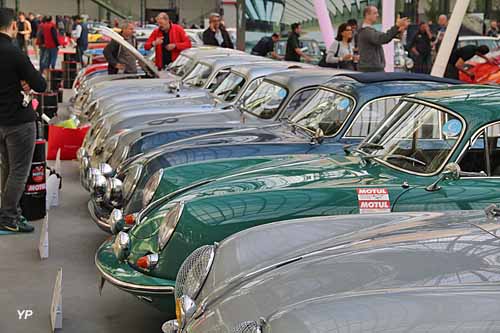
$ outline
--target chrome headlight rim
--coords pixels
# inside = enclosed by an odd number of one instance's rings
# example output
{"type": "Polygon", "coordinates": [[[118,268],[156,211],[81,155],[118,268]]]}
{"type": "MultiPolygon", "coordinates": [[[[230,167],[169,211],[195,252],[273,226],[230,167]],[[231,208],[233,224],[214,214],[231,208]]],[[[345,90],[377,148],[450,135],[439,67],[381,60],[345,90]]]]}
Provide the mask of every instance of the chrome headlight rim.
{"type": "Polygon", "coordinates": [[[163,176],[164,170],[165,169],[159,169],[158,171],[154,173],[146,183],[146,184],[143,191],[142,203],[142,207],[145,207],[150,204],[161,182],[163,176]]]}
{"type": "Polygon", "coordinates": [[[158,242],[159,252],[163,250],[168,243],[178,224],[182,215],[184,207],[184,202],[177,202],[167,213],[164,218],[158,230],[158,242]]]}
{"type": "Polygon", "coordinates": [[[102,159],[104,162],[108,162],[111,157],[114,153],[119,143],[119,135],[114,135],[105,142],[104,151],[103,149],[102,155],[102,159]]]}
{"type": "Polygon", "coordinates": [[[108,222],[111,233],[117,235],[121,230],[122,232],[122,227],[119,225],[124,223],[123,214],[122,210],[117,208],[114,208],[111,213],[108,222]]]}
{"type": "Polygon", "coordinates": [[[116,258],[121,262],[125,261],[128,255],[128,251],[130,247],[130,237],[127,232],[120,231],[116,236],[113,242],[112,247],[113,252],[116,258]]]}
{"type": "Polygon", "coordinates": [[[196,300],[207,280],[214,263],[216,254],[217,244],[212,245],[205,245],[200,247],[191,253],[184,261],[180,268],[176,277],[175,298],[177,299],[183,296],[187,296],[192,299],[196,300]]]}
{"type": "Polygon", "coordinates": [[[193,317],[195,313],[197,308],[196,303],[189,297],[184,295],[177,299],[176,300],[176,314],[178,325],[181,329],[184,329],[188,321],[193,317]]]}
{"type": "Polygon", "coordinates": [[[174,319],[166,322],[162,325],[162,332],[165,333],[176,333],[180,330],[179,329],[178,321],[174,319]]]}
{"type": "Polygon", "coordinates": [[[105,201],[114,207],[117,208],[121,206],[123,202],[123,184],[121,180],[117,178],[108,178],[107,181],[106,192],[104,196],[105,201]]]}
{"type": "Polygon", "coordinates": [[[123,179],[123,197],[126,202],[131,199],[137,187],[140,178],[142,174],[143,168],[142,164],[134,164],[128,168],[125,172],[125,176],[123,179]]]}

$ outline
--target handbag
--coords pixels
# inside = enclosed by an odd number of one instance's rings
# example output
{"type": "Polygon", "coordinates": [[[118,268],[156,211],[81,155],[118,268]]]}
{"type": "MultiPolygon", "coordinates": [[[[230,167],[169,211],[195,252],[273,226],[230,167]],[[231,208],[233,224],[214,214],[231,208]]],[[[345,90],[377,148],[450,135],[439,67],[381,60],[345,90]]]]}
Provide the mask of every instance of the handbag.
{"type": "MultiPolygon", "coordinates": [[[[329,52],[324,52],[322,57],[318,65],[318,66],[322,67],[335,68],[340,68],[340,63],[328,63],[326,60],[328,53],[329,52]]],[[[339,57],[338,56],[340,48],[340,43],[338,43],[338,46],[335,55],[335,57],[339,57]]]]}

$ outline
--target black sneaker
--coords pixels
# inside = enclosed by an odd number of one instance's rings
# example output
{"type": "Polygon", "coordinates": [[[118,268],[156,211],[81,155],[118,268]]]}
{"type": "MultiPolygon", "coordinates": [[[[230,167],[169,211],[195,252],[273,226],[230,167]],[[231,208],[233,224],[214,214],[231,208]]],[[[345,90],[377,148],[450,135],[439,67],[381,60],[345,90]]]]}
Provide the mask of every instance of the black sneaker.
{"type": "Polygon", "coordinates": [[[23,217],[21,217],[21,218],[15,221],[11,222],[4,222],[0,223],[0,228],[7,231],[25,233],[33,232],[34,230],[34,226],[33,226],[27,222],[27,220],[23,217]]]}

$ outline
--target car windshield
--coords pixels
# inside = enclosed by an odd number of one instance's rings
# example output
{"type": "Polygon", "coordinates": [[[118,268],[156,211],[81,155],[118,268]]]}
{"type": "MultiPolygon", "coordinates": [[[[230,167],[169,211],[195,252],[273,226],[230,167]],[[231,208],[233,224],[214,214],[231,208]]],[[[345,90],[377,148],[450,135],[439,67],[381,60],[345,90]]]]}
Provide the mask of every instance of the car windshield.
{"type": "Polygon", "coordinates": [[[318,89],[300,109],[300,110],[290,121],[314,134],[321,129],[324,136],[333,136],[339,131],[352,110],[354,106],[354,99],[345,95],[332,90],[322,89],[318,89]]]}
{"type": "Polygon", "coordinates": [[[246,81],[244,76],[231,72],[214,91],[214,96],[218,99],[222,101],[228,102],[232,102],[237,96],[244,85],[246,81]]]}
{"type": "Polygon", "coordinates": [[[384,163],[403,170],[415,173],[430,175],[439,171],[449,158],[460,139],[465,128],[463,121],[451,113],[415,102],[402,101],[395,109],[391,115],[378,130],[359,146],[363,154],[369,155],[384,163]]]}
{"type": "Polygon", "coordinates": [[[225,68],[227,69],[220,69],[208,84],[206,84],[206,89],[213,93],[219,86],[227,78],[230,73],[230,69],[225,68]]]}
{"type": "Polygon", "coordinates": [[[268,81],[263,81],[257,88],[244,102],[242,109],[259,117],[265,119],[270,119],[274,117],[288,94],[287,90],[281,86],[268,81]]]}
{"type": "Polygon", "coordinates": [[[212,71],[212,69],[209,65],[201,63],[198,63],[186,76],[183,80],[186,85],[197,87],[203,87],[208,79],[212,71]]]}
{"type": "Polygon", "coordinates": [[[167,67],[167,70],[171,73],[175,75],[182,76],[185,74],[186,67],[192,62],[192,59],[188,57],[181,54],[178,58],[167,67]]]}

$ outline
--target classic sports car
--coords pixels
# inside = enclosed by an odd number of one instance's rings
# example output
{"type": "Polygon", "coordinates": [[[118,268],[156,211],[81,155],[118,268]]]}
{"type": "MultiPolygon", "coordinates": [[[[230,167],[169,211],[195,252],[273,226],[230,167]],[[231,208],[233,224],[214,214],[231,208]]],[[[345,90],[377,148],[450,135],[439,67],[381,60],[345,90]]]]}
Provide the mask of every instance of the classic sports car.
{"type": "MultiPolygon", "coordinates": [[[[96,253],[96,264],[103,277],[112,284],[135,295],[172,314],[174,281],[183,260],[198,247],[219,241],[239,231],[263,224],[300,218],[334,215],[416,211],[480,210],[499,196],[500,161],[498,157],[500,137],[500,88],[462,85],[405,96],[384,123],[348,156],[322,155],[303,155],[224,160],[167,169],[161,176],[164,188],[171,194],[153,202],[137,216],[121,218],[119,211],[114,211],[110,220],[114,223],[127,223],[132,218],[138,222],[127,232],[122,230],[116,236],[105,241],[96,253]],[[216,169],[233,170],[221,177],[216,169]]],[[[145,192],[154,192],[154,186],[149,186],[145,192]]]]}
{"type": "MultiPolygon", "coordinates": [[[[239,118],[247,119],[254,125],[258,123],[265,124],[276,123],[281,117],[292,114],[298,107],[304,103],[320,84],[327,82],[335,75],[341,72],[331,70],[303,69],[301,70],[289,70],[269,75],[262,81],[253,94],[251,94],[239,108],[237,112],[239,118]],[[269,105],[267,113],[263,112],[263,105],[269,105]],[[286,91],[286,95],[280,95],[280,91],[286,91]]],[[[103,201],[100,194],[104,189],[98,189],[109,182],[101,176],[108,167],[100,165],[99,169],[89,168],[90,162],[82,157],[81,162],[81,178],[83,187],[91,186],[94,194],[95,210],[91,209],[91,215],[96,223],[105,230],[109,232],[109,226],[107,220],[111,211],[115,207],[107,201],[103,201]]],[[[118,172],[118,178],[123,180],[132,170],[127,165],[137,164],[149,155],[137,153],[135,158],[131,158],[121,165],[122,171],[118,172]]],[[[140,191],[146,185],[148,178],[163,166],[157,163],[149,165],[154,168],[133,180],[139,183],[133,186],[140,191]],[[140,178],[145,182],[139,182],[140,178]]],[[[137,150],[146,151],[147,147],[143,146],[147,141],[139,140],[130,146],[133,155],[137,150]]],[[[162,142],[168,139],[171,141],[176,139],[175,134],[180,132],[171,130],[171,138],[162,138],[162,142]]],[[[161,152],[161,148],[152,149],[152,153],[161,152]]],[[[112,179],[109,183],[118,183],[121,181],[112,179]]],[[[209,154],[206,158],[213,158],[209,154]]]]}
{"type": "MultiPolygon", "coordinates": [[[[94,182],[94,195],[89,208],[97,223],[102,226],[108,225],[106,218],[114,207],[123,209],[125,215],[138,212],[150,202],[176,191],[168,182],[164,185],[162,181],[162,174],[169,175],[169,167],[203,161],[230,158],[268,155],[342,153],[344,145],[358,143],[370,133],[376,129],[378,125],[397,103],[402,95],[418,91],[442,88],[455,81],[441,79],[425,75],[394,73],[353,73],[334,76],[329,83],[319,87],[303,89],[292,96],[279,124],[256,128],[246,128],[209,134],[177,141],[161,146],[122,164],[119,169],[117,178],[106,181],[94,182]],[[111,194],[112,186],[119,187],[123,184],[123,195],[121,199],[114,196],[112,200],[106,200],[106,190],[111,194]]],[[[286,94],[282,85],[272,83],[276,88],[271,88],[271,84],[265,89],[255,91],[241,107],[247,111],[265,118],[266,109],[260,106],[255,107],[254,102],[262,100],[262,96],[270,96],[270,90],[276,94],[273,104],[279,107],[286,94]],[[281,90],[284,96],[278,98],[281,90]]],[[[212,171],[204,170],[204,174],[210,179],[224,176],[220,169],[215,167],[212,171]],[[221,172],[216,175],[210,172],[221,172]]],[[[258,164],[266,161],[257,158],[258,164]]],[[[233,172],[227,168],[226,173],[233,172]]],[[[191,170],[188,175],[194,175],[191,170]]]]}
{"type": "MultiPolygon", "coordinates": [[[[167,108],[172,113],[196,113],[179,116],[169,116],[148,121],[138,127],[138,122],[131,128],[114,135],[100,144],[96,143],[91,161],[87,164],[99,167],[99,163],[111,160],[110,167],[114,170],[126,159],[141,154],[156,147],[174,140],[179,140],[184,138],[233,128],[258,124],[266,125],[275,119],[263,119],[250,115],[244,118],[236,105],[241,103],[261,85],[265,77],[273,73],[286,71],[291,68],[296,69],[300,68],[296,64],[288,62],[270,62],[262,63],[254,63],[234,66],[223,81],[210,89],[210,95],[214,97],[214,102],[207,105],[180,106],[167,108]],[[116,150],[118,154],[113,154],[116,150]]],[[[89,153],[85,151],[80,151],[81,159],[89,153]]],[[[165,112],[163,105],[159,111],[165,112]]],[[[148,107],[148,113],[151,109],[159,107],[148,107]]]]}
{"type": "MultiPolygon", "coordinates": [[[[201,48],[184,50],[176,60],[168,66],[167,70],[160,72],[148,79],[144,78],[136,80],[142,76],[135,77],[131,74],[101,75],[97,77],[90,77],[82,82],[74,101],[74,108],[82,111],[89,112],[87,110],[96,99],[119,93],[120,92],[125,95],[131,91],[138,87],[161,85],[169,84],[177,81],[181,79],[191,71],[201,59],[219,56],[233,55],[240,55],[245,56],[245,53],[234,50],[210,47],[205,47],[201,48]]],[[[152,69],[156,69],[153,64],[148,62],[152,69]]]]}
{"type": "Polygon", "coordinates": [[[457,211],[442,213],[403,213],[311,218],[259,226],[234,235],[220,243],[199,248],[182,265],[177,278],[175,290],[178,318],[164,325],[164,333],[266,332],[281,333],[376,331],[381,332],[491,332],[500,330],[498,315],[500,308],[500,264],[497,259],[500,254],[500,224],[482,211],[463,212],[457,211]]]}

